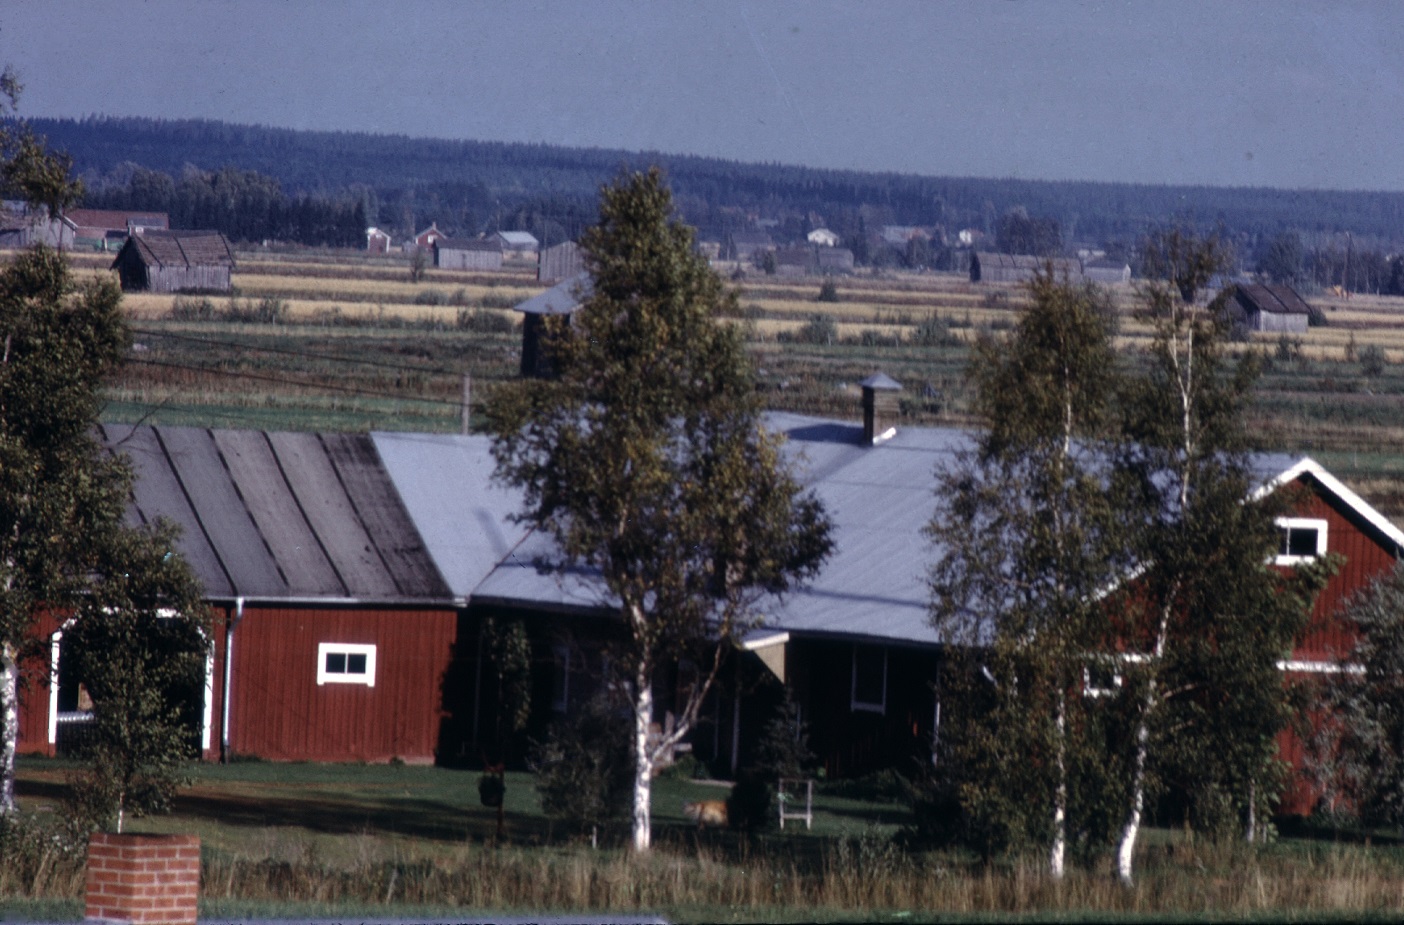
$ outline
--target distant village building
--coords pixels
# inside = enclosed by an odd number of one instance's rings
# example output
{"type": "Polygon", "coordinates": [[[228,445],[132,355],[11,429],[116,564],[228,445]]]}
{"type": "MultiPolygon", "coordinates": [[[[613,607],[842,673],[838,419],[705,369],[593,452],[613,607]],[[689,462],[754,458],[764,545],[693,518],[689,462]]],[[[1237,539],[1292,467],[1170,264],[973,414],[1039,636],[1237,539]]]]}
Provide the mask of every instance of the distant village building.
{"type": "Polygon", "coordinates": [[[1131,276],[1131,268],[1125,261],[1112,260],[1104,256],[1082,261],[1082,273],[1085,280],[1101,284],[1129,284],[1131,276]]]}
{"type": "Polygon", "coordinates": [[[812,275],[818,272],[818,260],[815,246],[779,247],[775,252],[775,275],[779,277],[799,277],[812,275]]]}
{"type": "Polygon", "coordinates": [[[932,237],[930,230],[920,226],[886,225],[881,228],[879,235],[883,242],[894,247],[902,248],[912,241],[917,240],[929,241],[932,237]]]}
{"type": "Polygon", "coordinates": [[[817,252],[817,256],[820,274],[850,274],[854,271],[855,261],[853,252],[849,248],[831,247],[820,247],[817,252]]]}
{"type": "Polygon", "coordinates": [[[390,233],[374,227],[370,227],[366,229],[367,242],[366,251],[375,254],[388,254],[391,248],[392,240],[390,233]]]}
{"type": "Polygon", "coordinates": [[[840,239],[836,233],[826,228],[816,228],[807,234],[807,240],[812,244],[822,247],[836,247],[840,239]]]}
{"type": "Polygon", "coordinates": [[[0,208],[0,247],[11,248],[24,248],[39,244],[60,249],[70,248],[74,242],[74,225],[65,217],[55,220],[50,218],[48,211],[43,207],[32,208],[22,201],[5,201],[0,208]]]}
{"type": "Polygon", "coordinates": [[[494,237],[469,239],[455,238],[440,238],[433,246],[436,267],[443,269],[492,271],[501,269],[503,264],[503,252],[499,241],[494,237]]]}
{"type": "Polygon", "coordinates": [[[1032,280],[1036,274],[1050,267],[1056,279],[1080,282],[1084,279],[1080,262],[1073,258],[1047,258],[1030,255],[1013,255],[989,252],[972,252],[969,272],[971,282],[1022,283],[1032,280]]]}
{"type": "Polygon", "coordinates": [[[734,231],[728,235],[723,247],[723,259],[742,261],[754,260],[759,255],[767,251],[776,251],[776,245],[768,233],[757,231],[734,231]]]}
{"type": "Polygon", "coordinates": [[[544,283],[554,283],[577,276],[585,270],[583,254],[575,242],[563,242],[541,251],[538,264],[537,281],[544,283]]]}
{"type": "Polygon", "coordinates": [[[1285,285],[1272,285],[1240,284],[1235,287],[1228,305],[1230,321],[1251,331],[1281,333],[1305,333],[1309,327],[1310,307],[1293,288],[1285,285]]]}
{"type": "Polygon", "coordinates": [[[531,233],[523,231],[499,231],[496,236],[500,240],[503,251],[507,253],[526,254],[536,254],[540,248],[539,241],[531,233]]]}
{"type": "Polygon", "coordinates": [[[162,212],[86,209],[73,209],[65,212],[65,217],[74,227],[74,245],[78,247],[89,247],[99,250],[119,250],[130,235],[143,233],[150,230],[170,230],[169,214],[162,212]]]}
{"type": "Polygon", "coordinates": [[[128,237],[110,268],[118,270],[122,290],[127,291],[143,291],[169,293],[187,291],[228,292],[232,289],[231,276],[235,263],[231,245],[219,231],[152,231],[128,237]]]}
{"type": "Polygon", "coordinates": [[[405,251],[422,250],[431,250],[436,242],[447,237],[445,233],[438,229],[436,223],[431,223],[430,227],[416,234],[411,242],[406,243],[405,251]]]}

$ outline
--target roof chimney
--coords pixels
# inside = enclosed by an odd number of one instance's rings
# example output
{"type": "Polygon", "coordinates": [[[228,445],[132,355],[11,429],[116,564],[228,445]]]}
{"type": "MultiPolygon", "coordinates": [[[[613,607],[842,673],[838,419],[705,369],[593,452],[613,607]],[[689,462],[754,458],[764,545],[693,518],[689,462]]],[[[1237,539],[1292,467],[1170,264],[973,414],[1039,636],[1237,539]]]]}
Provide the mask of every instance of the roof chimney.
{"type": "Polygon", "coordinates": [[[897,393],[901,391],[900,384],[885,374],[878,372],[861,381],[863,414],[863,440],[865,444],[874,445],[885,441],[895,435],[896,427],[888,422],[895,422],[898,411],[897,393]]]}

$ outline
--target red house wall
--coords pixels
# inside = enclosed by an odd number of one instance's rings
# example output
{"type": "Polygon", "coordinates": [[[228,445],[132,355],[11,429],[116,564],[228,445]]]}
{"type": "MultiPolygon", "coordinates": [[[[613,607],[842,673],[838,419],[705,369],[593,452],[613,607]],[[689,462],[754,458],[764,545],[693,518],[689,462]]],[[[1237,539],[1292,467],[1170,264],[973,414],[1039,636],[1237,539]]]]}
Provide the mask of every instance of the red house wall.
{"type": "MultiPolygon", "coordinates": [[[[1327,551],[1343,557],[1338,570],[1316,599],[1308,627],[1293,649],[1292,660],[1299,663],[1318,663],[1323,670],[1333,668],[1340,658],[1348,653],[1354,641],[1354,630],[1339,616],[1352,597],[1395,566],[1396,560],[1387,541],[1356,513],[1334,496],[1322,494],[1307,476],[1298,482],[1309,491],[1293,507],[1292,516],[1324,520],[1327,524],[1327,551]]],[[[1278,808],[1285,815],[1308,814],[1313,810],[1319,792],[1302,773],[1307,759],[1305,744],[1297,733],[1290,728],[1279,735],[1279,757],[1294,770],[1278,808]]],[[[1311,685],[1329,676],[1319,671],[1288,670],[1285,675],[1285,683],[1311,685]]],[[[1307,720],[1313,722],[1309,709],[1307,720]]]]}
{"type": "Polygon", "coordinates": [[[433,762],[444,708],[441,684],[453,658],[458,615],[453,610],[417,609],[346,610],[303,607],[248,607],[234,633],[231,690],[230,746],[232,753],[277,760],[350,761],[378,762],[398,758],[412,762],[433,762]],[[356,684],[317,684],[318,646],[324,642],[376,645],[375,686],[356,684]]]}

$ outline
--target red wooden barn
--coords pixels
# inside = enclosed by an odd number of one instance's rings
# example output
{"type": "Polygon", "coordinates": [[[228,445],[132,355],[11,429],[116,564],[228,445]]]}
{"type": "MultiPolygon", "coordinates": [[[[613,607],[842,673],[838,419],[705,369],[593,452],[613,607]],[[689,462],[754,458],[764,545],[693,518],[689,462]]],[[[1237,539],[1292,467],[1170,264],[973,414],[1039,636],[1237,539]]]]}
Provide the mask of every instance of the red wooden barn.
{"type": "MultiPolygon", "coordinates": [[[[254,755],[270,759],[431,762],[439,749],[445,692],[440,685],[449,671],[458,632],[458,605],[418,537],[367,436],[116,426],[103,428],[108,446],[129,456],[137,474],[130,516],[141,522],[166,517],[182,527],[179,547],[202,579],[215,619],[201,734],[204,756],[254,755]]],[[[79,735],[86,717],[81,692],[63,676],[61,630],[53,648],[51,671],[59,680],[42,695],[36,686],[21,713],[21,750],[48,754],[63,750],[66,736],[79,735]]]]}

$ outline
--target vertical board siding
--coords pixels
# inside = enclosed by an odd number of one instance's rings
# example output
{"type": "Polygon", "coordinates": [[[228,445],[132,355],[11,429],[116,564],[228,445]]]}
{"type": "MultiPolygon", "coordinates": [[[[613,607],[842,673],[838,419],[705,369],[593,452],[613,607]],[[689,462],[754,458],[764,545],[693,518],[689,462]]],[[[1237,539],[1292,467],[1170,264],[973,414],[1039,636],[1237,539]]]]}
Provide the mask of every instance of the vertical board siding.
{"type": "Polygon", "coordinates": [[[343,610],[303,607],[248,607],[235,635],[232,698],[231,744],[234,752],[273,760],[386,761],[395,758],[416,762],[434,761],[444,709],[442,683],[453,659],[458,617],[452,609],[343,610]],[[376,645],[375,687],[353,684],[317,684],[318,645],[324,641],[376,645]]]}
{"type": "Polygon", "coordinates": [[[1339,617],[1353,596],[1394,567],[1396,559],[1344,504],[1323,498],[1319,492],[1314,492],[1295,507],[1294,516],[1326,520],[1328,552],[1338,554],[1343,559],[1337,572],[1315,600],[1309,625],[1294,649],[1293,658],[1309,661],[1333,661],[1348,653],[1354,641],[1354,629],[1339,617]]]}

